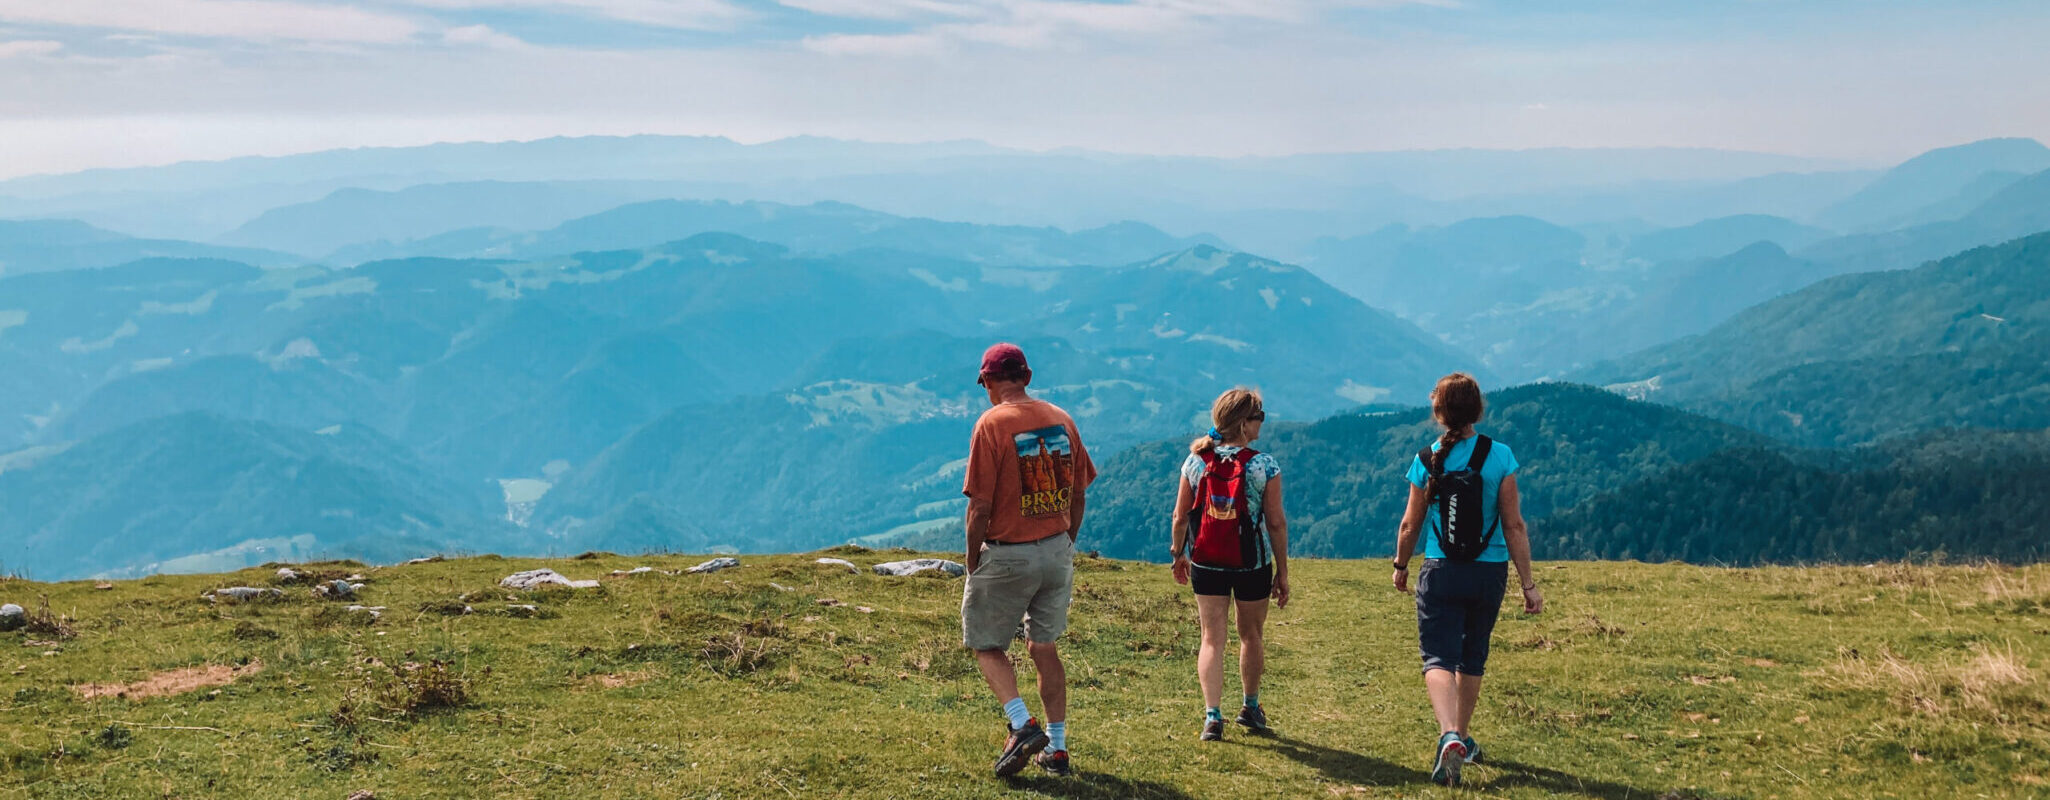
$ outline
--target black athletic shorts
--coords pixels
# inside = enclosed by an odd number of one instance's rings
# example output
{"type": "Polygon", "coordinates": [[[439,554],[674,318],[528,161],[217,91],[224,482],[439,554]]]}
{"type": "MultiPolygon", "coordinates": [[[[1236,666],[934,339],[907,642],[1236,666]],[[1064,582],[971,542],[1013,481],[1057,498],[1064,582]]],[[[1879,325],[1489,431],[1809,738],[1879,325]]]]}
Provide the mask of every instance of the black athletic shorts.
{"type": "Polygon", "coordinates": [[[1273,569],[1272,564],[1256,570],[1236,570],[1207,568],[1199,565],[1191,565],[1190,580],[1196,595],[1207,596],[1231,596],[1241,602],[1263,601],[1270,596],[1273,584],[1273,569]]]}
{"type": "Polygon", "coordinates": [[[1421,653],[1425,670],[1442,669],[1478,677],[1483,675],[1490,650],[1490,640],[1505,596],[1508,566],[1507,562],[1464,562],[1447,559],[1425,559],[1417,577],[1415,595],[1421,653]]]}

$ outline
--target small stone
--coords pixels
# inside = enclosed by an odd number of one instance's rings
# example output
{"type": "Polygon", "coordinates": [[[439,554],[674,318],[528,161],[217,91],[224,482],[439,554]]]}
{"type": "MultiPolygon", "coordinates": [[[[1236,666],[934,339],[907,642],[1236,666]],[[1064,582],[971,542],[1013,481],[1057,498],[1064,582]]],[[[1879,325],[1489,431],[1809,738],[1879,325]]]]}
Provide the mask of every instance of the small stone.
{"type": "Polygon", "coordinates": [[[403,563],[407,565],[415,565],[440,562],[444,560],[442,556],[430,556],[432,557],[414,558],[403,563]]]}
{"type": "Polygon", "coordinates": [[[275,574],[275,578],[278,582],[285,583],[290,583],[295,582],[304,577],[304,573],[298,571],[287,567],[280,567],[275,574]]]}
{"type": "Polygon", "coordinates": [[[388,607],[371,607],[359,605],[350,605],[345,610],[349,612],[366,613],[374,620],[379,618],[388,607]]]}
{"type": "Polygon", "coordinates": [[[352,584],[345,580],[333,580],[317,586],[314,590],[315,595],[321,597],[329,599],[352,599],[361,588],[363,584],[352,584]]]}
{"type": "Polygon", "coordinates": [[[855,609],[861,613],[873,613],[875,609],[865,606],[856,606],[855,609]]]}
{"type": "Polygon", "coordinates": [[[592,580],[573,581],[548,568],[516,573],[500,580],[501,585],[512,589],[529,590],[548,585],[558,585],[573,588],[592,588],[598,586],[598,581],[592,580]]]}
{"type": "Polygon", "coordinates": [[[358,790],[347,796],[346,800],[376,800],[376,795],[371,790],[358,790]]]}
{"type": "Polygon", "coordinates": [[[685,571],[691,574],[704,574],[741,566],[741,564],[737,559],[729,557],[720,557],[702,563],[685,571]]]}
{"type": "Polygon", "coordinates": [[[217,602],[224,598],[237,602],[244,602],[262,599],[271,600],[282,599],[284,595],[283,591],[275,588],[262,588],[242,586],[218,589],[208,592],[204,597],[212,601],[217,602]]]}
{"type": "Polygon", "coordinates": [[[783,592],[790,592],[795,590],[791,587],[785,586],[779,583],[774,582],[770,582],[769,586],[783,592]]]}
{"type": "Polygon", "coordinates": [[[843,568],[851,572],[859,572],[860,568],[852,562],[844,559],[834,558],[817,558],[814,563],[823,566],[830,566],[843,568]]]}
{"type": "Polygon", "coordinates": [[[26,613],[24,608],[18,605],[10,604],[0,605],[0,631],[11,631],[24,627],[26,623],[26,613]]]}
{"type": "Polygon", "coordinates": [[[111,590],[115,587],[112,583],[103,581],[95,584],[94,589],[102,591],[111,590]]]}
{"type": "Polygon", "coordinates": [[[965,566],[957,562],[944,559],[925,558],[877,564],[874,568],[875,574],[893,576],[908,576],[931,570],[938,570],[955,577],[965,576],[967,571],[965,566]]]}

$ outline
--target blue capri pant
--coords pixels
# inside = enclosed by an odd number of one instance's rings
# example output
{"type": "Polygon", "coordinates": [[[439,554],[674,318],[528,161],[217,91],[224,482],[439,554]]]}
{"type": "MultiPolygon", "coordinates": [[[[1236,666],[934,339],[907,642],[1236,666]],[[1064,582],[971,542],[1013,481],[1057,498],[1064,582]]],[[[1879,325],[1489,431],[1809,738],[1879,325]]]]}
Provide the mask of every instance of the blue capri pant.
{"type": "Polygon", "coordinates": [[[1478,677],[1484,674],[1492,633],[1505,595],[1508,564],[1504,562],[1469,562],[1444,559],[1426,559],[1419,574],[1415,594],[1420,645],[1424,670],[1441,669],[1478,677]]]}

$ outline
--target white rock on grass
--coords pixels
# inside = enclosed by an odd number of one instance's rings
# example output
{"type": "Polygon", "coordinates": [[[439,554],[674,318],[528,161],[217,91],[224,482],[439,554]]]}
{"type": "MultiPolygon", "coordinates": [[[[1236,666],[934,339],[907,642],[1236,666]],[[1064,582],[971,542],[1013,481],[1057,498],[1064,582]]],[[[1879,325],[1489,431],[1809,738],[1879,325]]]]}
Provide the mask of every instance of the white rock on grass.
{"type": "Polygon", "coordinates": [[[353,599],[360,590],[364,588],[364,584],[357,583],[353,584],[345,580],[336,579],[317,586],[313,591],[316,596],[328,599],[353,599]]]}
{"type": "Polygon", "coordinates": [[[950,560],[926,558],[877,564],[873,569],[878,575],[901,576],[908,576],[931,570],[938,570],[957,577],[966,575],[965,565],[950,560]]]}
{"type": "Polygon", "coordinates": [[[741,566],[741,564],[737,559],[729,557],[721,557],[704,562],[685,571],[691,574],[704,574],[741,566]]]}
{"type": "Polygon", "coordinates": [[[499,581],[501,585],[511,589],[529,590],[548,585],[557,585],[573,588],[593,588],[599,585],[598,581],[592,580],[573,581],[550,569],[546,568],[515,573],[499,581]]]}
{"type": "Polygon", "coordinates": [[[374,620],[380,618],[386,607],[371,607],[359,605],[350,605],[345,610],[349,612],[356,612],[367,613],[374,620]]]}
{"type": "Polygon", "coordinates": [[[615,570],[608,575],[612,577],[628,577],[648,574],[660,572],[662,574],[675,574],[667,572],[660,571],[648,566],[642,566],[629,570],[615,570]]]}
{"type": "Polygon", "coordinates": [[[212,601],[217,602],[223,598],[235,601],[249,601],[261,599],[281,599],[284,595],[283,591],[275,588],[262,588],[242,586],[212,590],[203,596],[212,601]]]}
{"type": "Polygon", "coordinates": [[[0,605],[0,631],[11,631],[19,629],[26,625],[26,613],[24,608],[18,605],[10,604],[0,605]]]}
{"type": "Polygon", "coordinates": [[[820,565],[841,567],[853,572],[859,572],[860,568],[852,562],[844,559],[834,558],[817,558],[814,563],[820,565]]]}
{"type": "Polygon", "coordinates": [[[303,577],[303,573],[292,569],[288,567],[280,567],[275,574],[275,579],[279,582],[286,583],[295,582],[303,577]]]}

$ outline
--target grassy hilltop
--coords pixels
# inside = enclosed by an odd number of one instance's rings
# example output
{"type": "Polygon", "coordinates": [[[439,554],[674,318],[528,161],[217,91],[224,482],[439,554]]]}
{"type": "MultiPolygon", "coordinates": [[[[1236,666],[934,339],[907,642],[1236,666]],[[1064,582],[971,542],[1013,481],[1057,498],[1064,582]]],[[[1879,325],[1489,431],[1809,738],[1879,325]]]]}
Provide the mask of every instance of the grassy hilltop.
{"type": "MultiPolygon", "coordinates": [[[[1158,566],[1096,559],[1081,562],[1068,652],[1076,778],[990,778],[1001,718],[957,639],[958,578],[891,578],[819,567],[807,556],[745,557],[743,567],[714,574],[611,577],[599,588],[510,593],[496,582],[513,571],[546,566],[577,580],[643,565],[675,571],[700,560],[681,556],[527,560],[486,557],[372,569],[325,563],[310,570],[369,575],[358,603],[387,608],[377,620],[291,585],[281,601],[210,605],[200,594],[229,585],[271,586],[272,571],[147,578],[111,586],[0,581],[0,600],[53,613],[0,638],[0,791],[6,797],[342,797],[367,789],[380,798],[489,797],[1098,797],[1103,798],[1452,797],[1426,781],[1434,726],[1419,683],[1411,601],[1387,588],[1383,563],[1305,560],[1295,566],[1296,604],[1272,616],[1267,703],[1281,736],[1197,743],[1193,602],[1158,566]]],[[[2041,797],[2050,790],[2050,566],[1723,569],[1627,563],[1541,563],[1550,609],[1540,618],[1505,612],[1476,731],[1495,764],[1469,771],[1468,793],[1525,798],[2041,797]]],[[[834,553],[864,566],[908,556],[843,549],[834,553]]]]}

